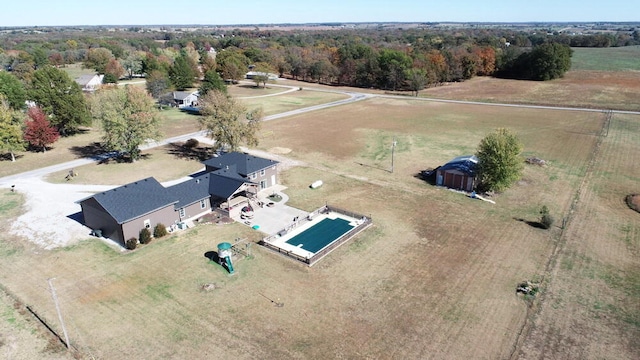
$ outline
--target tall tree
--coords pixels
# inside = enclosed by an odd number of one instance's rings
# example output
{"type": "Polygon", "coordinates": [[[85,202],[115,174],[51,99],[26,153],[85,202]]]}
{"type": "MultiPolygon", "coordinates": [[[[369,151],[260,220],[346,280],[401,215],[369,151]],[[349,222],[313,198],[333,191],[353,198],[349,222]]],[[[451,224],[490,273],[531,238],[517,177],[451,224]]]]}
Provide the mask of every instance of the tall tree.
{"type": "Polygon", "coordinates": [[[10,108],[7,102],[0,96],[0,153],[9,153],[11,157],[11,161],[15,162],[15,152],[25,150],[25,143],[23,139],[22,123],[19,118],[17,112],[10,108]]]}
{"type": "Polygon", "coordinates": [[[174,64],[170,67],[169,72],[169,77],[174,87],[179,90],[184,90],[193,86],[194,79],[195,75],[192,68],[189,63],[190,58],[184,53],[175,59],[174,64]]]}
{"type": "Polygon", "coordinates": [[[405,79],[406,72],[411,68],[412,63],[411,58],[402,52],[395,50],[387,49],[383,49],[378,56],[378,63],[380,68],[380,72],[378,76],[378,82],[381,87],[395,90],[402,85],[405,79]]]}
{"type": "Polygon", "coordinates": [[[249,60],[240,50],[234,47],[230,47],[218,53],[216,56],[217,69],[221,74],[224,80],[237,81],[244,78],[248,68],[249,60]]]}
{"type": "Polygon", "coordinates": [[[8,72],[0,71],[0,94],[4,95],[8,104],[12,109],[17,110],[21,109],[25,107],[26,93],[25,87],[20,80],[8,72]]]}
{"type": "Polygon", "coordinates": [[[54,126],[52,126],[47,118],[47,115],[37,106],[29,109],[27,113],[28,118],[25,122],[24,138],[33,148],[42,148],[43,152],[46,152],[46,147],[57,141],[60,135],[54,126]]]}
{"type": "Polygon", "coordinates": [[[226,94],[227,90],[226,85],[222,79],[214,69],[213,69],[206,72],[203,80],[199,89],[199,95],[202,96],[206,95],[209,91],[214,90],[220,91],[226,94]]]}
{"type": "Polygon", "coordinates": [[[126,58],[121,61],[123,67],[126,71],[128,78],[132,79],[134,75],[138,75],[142,73],[143,63],[143,58],[141,53],[135,52],[130,52],[126,57],[126,58]]]}
{"type": "Polygon", "coordinates": [[[420,69],[414,69],[409,70],[408,75],[409,86],[411,90],[417,98],[420,90],[423,90],[427,84],[427,76],[424,70],[420,69]]]}
{"type": "Polygon", "coordinates": [[[167,91],[171,87],[171,82],[168,76],[164,71],[160,70],[154,70],[147,74],[146,79],[146,88],[149,93],[152,97],[157,99],[167,91]]]}
{"type": "Polygon", "coordinates": [[[91,124],[91,118],[85,98],[79,85],[68,76],[66,72],[51,66],[45,66],[35,71],[28,94],[31,100],[35,101],[50,118],[51,123],[57,128],[59,133],[64,136],[76,132],[80,126],[87,126],[91,124]]]}
{"type": "Polygon", "coordinates": [[[569,46],[557,43],[547,43],[534,47],[529,56],[529,62],[532,73],[530,77],[534,80],[550,80],[563,77],[565,72],[569,71],[571,64],[571,59],[573,51],[569,46]]]}
{"type": "Polygon", "coordinates": [[[244,143],[249,146],[258,146],[258,133],[263,116],[262,108],[247,112],[247,109],[233,98],[219,91],[214,90],[208,92],[206,95],[200,98],[200,111],[202,115],[199,119],[200,124],[202,128],[206,129],[209,135],[215,142],[218,147],[225,147],[232,151],[238,150],[241,144],[244,143]]]}
{"type": "Polygon", "coordinates": [[[476,155],[478,158],[478,174],[481,187],[486,190],[501,191],[505,190],[521,177],[523,166],[523,161],[521,154],[523,147],[518,137],[507,129],[503,128],[499,128],[482,139],[478,147],[476,155]]]}
{"type": "Polygon", "coordinates": [[[146,140],[156,140],[160,137],[159,130],[160,117],[155,105],[155,101],[142,88],[131,86],[125,86],[112,89],[106,89],[99,92],[92,98],[91,109],[93,117],[101,123],[103,131],[103,140],[105,148],[127,154],[132,162],[140,157],[140,147],[146,140]]]}
{"type": "Polygon", "coordinates": [[[87,54],[87,57],[82,66],[89,69],[93,69],[100,74],[104,74],[107,65],[111,59],[114,59],[114,56],[110,49],[104,48],[90,48],[87,54]]]}
{"type": "Polygon", "coordinates": [[[105,79],[108,77],[111,81],[102,81],[105,83],[117,83],[118,80],[122,78],[125,73],[125,69],[124,68],[117,59],[113,58],[108,63],[105,68],[105,79]]]}

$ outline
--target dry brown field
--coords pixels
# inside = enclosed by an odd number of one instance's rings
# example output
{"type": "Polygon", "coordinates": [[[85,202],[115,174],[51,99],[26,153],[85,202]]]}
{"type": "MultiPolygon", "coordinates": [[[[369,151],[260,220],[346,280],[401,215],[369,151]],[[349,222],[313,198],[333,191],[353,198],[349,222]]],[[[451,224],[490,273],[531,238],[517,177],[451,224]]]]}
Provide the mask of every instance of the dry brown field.
{"type": "MultiPolygon", "coordinates": [[[[452,104],[405,99],[373,99],[264,123],[260,150],[279,152],[306,164],[280,173],[292,205],[308,211],[327,203],[371,216],[375,225],[310,268],[252,245],[252,256],[236,261],[236,275],[230,276],[204,256],[220,242],[243,238],[256,242],[261,234],[240,224],[203,225],[125,253],[94,238],[62,249],[45,251],[7,233],[8,225],[20,212],[21,198],[14,193],[0,195],[0,281],[17,299],[33,308],[56,332],[62,333],[46,279],[53,277],[75,357],[104,359],[119,358],[176,359],[218,356],[244,359],[267,358],[326,359],[341,358],[406,359],[636,359],[640,353],[640,267],[637,259],[640,247],[640,215],[624,205],[624,195],[639,192],[640,116],[616,114],[608,126],[602,113],[452,104]],[[459,155],[473,153],[481,138],[496,127],[509,127],[522,138],[526,155],[546,159],[547,167],[526,166],[523,178],[508,191],[494,196],[495,205],[427,184],[415,176],[421,170],[435,167],[459,155]],[[540,281],[542,292],[531,301],[515,294],[516,284],[524,280],[540,281]],[[557,221],[550,231],[527,224],[536,221],[540,207],[546,204],[557,221]],[[308,184],[322,178],[324,186],[311,191],[308,184]],[[391,170],[391,142],[396,139],[396,146],[391,170]],[[203,291],[204,284],[215,284],[215,290],[203,291]]],[[[110,184],[135,175],[125,164],[83,166],[80,181],[110,184]]],[[[174,159],[162,148],[151,151],[147,171],[158,171],[151,164],[180,162],[166,177],[189,174],[194,161],[174,159]]],[[[466,83],[471,89],[450,94],[454,98],[496,92],[484,78],[466,83]]],[[[57,350],[39,344],[41,357],[62,356],[57,350]]],[[[514,93],[510,102],[520,102],[529,95],[514,93]]],[[[19,349],[30,337],[25,334],[21,341],[9,342],[19,349]]],[[[554,99],[545,90],[539,104],[554,99]]]]}
{"type": "Polygon", "coordinates": [[[486,77],[477,77],[463,83],[454,83],[427,89],[420,92],[420,96],[447,99],[452,99],[498,103],[514,103],[536,105],[545,105],[635,111],[640,111],[640,71],[569,71],[564,78],[548,81],[531,81],[509,80],[486,77]]]}

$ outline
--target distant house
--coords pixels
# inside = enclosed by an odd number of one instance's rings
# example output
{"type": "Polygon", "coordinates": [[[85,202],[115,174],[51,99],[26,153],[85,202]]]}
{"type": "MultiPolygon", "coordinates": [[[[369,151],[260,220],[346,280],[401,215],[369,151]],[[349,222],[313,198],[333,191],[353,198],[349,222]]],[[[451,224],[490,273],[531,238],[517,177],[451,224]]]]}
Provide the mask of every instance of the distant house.
{"type": "Polygon", "coordinates": [[[278,162],[237,152],[231,152],[205,161],[206,169],[205,173],[180,183],[167,187],[162,186],[157,180],[151,177],[100,193],[79,201],[84,218],[84,224],[96,233],[116,241],[123,245],[126,239],[133,237],[138,238],[139,232],[143,227],[152,229],[160,223],[168,227],[181,224],[200,217],[216,209],[232,217],[239,216],[242,206],[257,202],[257,193],[276,184],[278,162]]]}
{"type": "Polygon", "coordinates": [[[277,80],[280,77],[276,74],[263,72],[254,71],[250,71],[245,74],[245,78],[250,80],[254,79],[258,76],[266,76],[269,81],[277,80]]]}
{"type": "Polygon", "coordinates": [[[475,155],[467,155],[453,158],[452,160],[436,169],[436,185],[467,191],[472,191],[476,184],[476,171],[478,159],[475,155]]]}
{"type": "Polygon", "coordinates": [[[82,90],[88,92],[92,92],[96,90],[101,86],[103,81],[104,75],[94,74],[89,74],[87,75],[83,75],[75,79],[75,82],[81,86],[82,90]]]}
{"type": "Polygon", "coordinates": [[[175,105],[180,108],[189,107],[196,107],[198,103],[199,92],[194,92],[174,91],[172,94],[175,105]]]}

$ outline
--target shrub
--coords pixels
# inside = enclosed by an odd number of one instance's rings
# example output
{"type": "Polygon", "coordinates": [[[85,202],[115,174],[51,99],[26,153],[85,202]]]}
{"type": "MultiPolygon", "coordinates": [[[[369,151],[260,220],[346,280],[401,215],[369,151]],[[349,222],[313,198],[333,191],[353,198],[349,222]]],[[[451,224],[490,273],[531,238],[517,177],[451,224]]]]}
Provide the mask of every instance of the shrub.
{"type": "Polygon", "coordinates": [[[139,236],[139,242],[142,244],[146,244],[150,242],[151,240],[151,234],[149,230],[150,229],[144,228],[140,231],[139,236]]]}
{"type": "Polygon", "coordinates": [[[191,138],[186,141],[185,140],[184,147],[190,149],[191,149],[195,148],[199,146],[199,142],[197,139],[191,138]]]}
{"type": "Polygon", "coordinates": [[[138,241],[135,237],[131,237],[125,241],[125,248],[129,250],[133,250],[137,247],[137,243],[138,241]]]}
{"type": "Polygon", "coordinates": [[[161,223],[158,223],[154,228],[153,236],[157,238],[163,237],[163,236],[167,235],[167,233],[166,226],[161,223]]]}
{"type": "Polygon", "coordinates": [[[540,211],[541,218],[540,216],[540,222],[541,226],[545,229],[550,229],[553,224],[555,220],[549,213],[549,211],[546,205],[543,205],[540,211]]]}
{"type": "Polygon", "coordinates": [[[541,217],[541,221],[540,222],[543,228],[546,229],[550,229],[553,224],[555,220],[551,215],[547,214],[546,214],[541,217]]]}

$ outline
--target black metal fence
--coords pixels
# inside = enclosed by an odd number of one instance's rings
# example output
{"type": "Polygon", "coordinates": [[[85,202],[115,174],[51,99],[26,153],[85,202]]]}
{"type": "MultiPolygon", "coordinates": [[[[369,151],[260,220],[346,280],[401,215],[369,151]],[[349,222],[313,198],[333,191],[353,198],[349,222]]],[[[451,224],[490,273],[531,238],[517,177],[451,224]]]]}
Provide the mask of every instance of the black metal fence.
{"type": "Polygon", "coordinates": [[[367,228],[372,225],[372,218],[353,212],[332,206],[326,205],[310,213],[305,217],[294,222],[275,234],[263,238],[259,244],[271,250],[311,266],[335,249],[355,236],[367,228]],[[319,214],[329,213],[334,212],[357,219],[358,225],[310,257],[304,257],[276,246],[271,243],[272,240],[287,233],[294,227],[301,225],[311,220],[319,214]]]}

